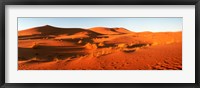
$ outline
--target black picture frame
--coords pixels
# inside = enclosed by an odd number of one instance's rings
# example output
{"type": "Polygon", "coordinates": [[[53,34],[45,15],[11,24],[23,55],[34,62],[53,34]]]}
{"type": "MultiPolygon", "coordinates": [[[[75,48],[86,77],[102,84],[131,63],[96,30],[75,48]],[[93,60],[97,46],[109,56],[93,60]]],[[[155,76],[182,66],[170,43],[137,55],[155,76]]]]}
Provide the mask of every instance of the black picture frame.
{"type": "Polygon", "coordinates": [[[200,0],[1,0],[0,3],[0,22],[1,20],[0,27],[0,54],[0,87],[3,88],[53,88],[96,88],[108,88],[112,87],[117,88],[162,88],[160,87],[167,88],[200,88],[200,83],[199,76],[200,72],[199,67],[200,62],[199,58],[200,58],[199,50],[200,27],[199,23],[200,19],[200,0]],[[5,37],[5,16],[5,6],[8,5],[195,5],[195,83],[54,83],[5,83],[5,75],[6,77],[5,70],[5,37]]]}

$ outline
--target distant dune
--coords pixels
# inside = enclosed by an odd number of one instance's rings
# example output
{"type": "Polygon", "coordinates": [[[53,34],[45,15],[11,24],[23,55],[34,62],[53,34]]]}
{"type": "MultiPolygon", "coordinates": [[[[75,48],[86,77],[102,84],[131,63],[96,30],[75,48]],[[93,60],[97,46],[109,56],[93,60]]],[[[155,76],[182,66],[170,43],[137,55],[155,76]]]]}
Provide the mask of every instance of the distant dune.
{"type": "Polygon", "coordinates": [[[87,29],[81,28],[61,28],[55,27],[48,25],[43,25],[45,26],[36,27],[20,31],[18,31],[18,69],[21,70],[182,70],[182,32],[134,32],[124,28],[118,27],[115,28],[97,27],[87,29]]]}
{"type": "Polygon", "coordinates": [[[99,27],[93,27],[95,28],[90,28],[90,30],[91,30],[98,33],[105,34],[119,34],[132,33],[132,32],[124,28],[113,28],[99,27]]]}

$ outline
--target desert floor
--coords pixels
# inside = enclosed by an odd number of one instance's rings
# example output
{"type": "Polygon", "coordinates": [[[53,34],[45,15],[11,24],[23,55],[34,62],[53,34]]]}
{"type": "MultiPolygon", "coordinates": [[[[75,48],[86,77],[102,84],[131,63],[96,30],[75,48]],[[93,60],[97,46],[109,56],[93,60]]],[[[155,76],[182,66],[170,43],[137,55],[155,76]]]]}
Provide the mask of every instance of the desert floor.
{"type": "Polygon", "coordinates": [[[113,28],[97,27],[88,29],[74,28],[59,28],[47,25],[39,27],[37,27],[24,30],[18,32],[18,70],[182,70],[182,32],[132,32],[124,28],[113,28]]]}

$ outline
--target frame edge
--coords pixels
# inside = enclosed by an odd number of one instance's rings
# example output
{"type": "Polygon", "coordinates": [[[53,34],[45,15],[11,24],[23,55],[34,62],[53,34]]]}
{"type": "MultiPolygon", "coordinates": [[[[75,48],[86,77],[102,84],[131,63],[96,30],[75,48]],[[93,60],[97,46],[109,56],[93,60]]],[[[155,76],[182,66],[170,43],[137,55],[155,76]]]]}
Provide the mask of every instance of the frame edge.
{"type": "MultiPolygon", "coordinates": [[[[5,88],[3,87],[7,86],[5,82],[5,6],[7,3],[10,4],[18,3],[18,4],[21,2],[7,2],[3,0],[1,0],[0,3],[1,3],[0,7],[1,11],[0,10],[1,16],[0,14],[0,19],[2,23],[0,25],[0,37],[1,35],[0,42],[0,48],[1,46],[0,53],[0,58],[1,56],[0,65],[1,63],[0,68],[0,88],[5,88]]],[[[199,39],[200,37],[200,15],[199,17],[200,13],[200,1],[198,0],[195,5],[195,18],[196,16],[195,21],[195,49],[196,47],[195,52],[195,85],[191,88],[195,87],[193,88],[199,88],[200,86],[200,79],[199,81],[200,77],[199,75],[200,73],[199,67],[200,62],[199,57],[200,57],[199,50],[200,49],[198,44],[200,43],[199,39]]],[[[31,4],[27,2],[27,3],[24,4],[31,4]]],[[[39,4],[38,5],[42,4],[41,3],[39,4]]],[[[51,1],[53,0],[49,0],[51,1]]],[[[43,3],[45,2],[41,2],[43,3]]],[[[193,3],[195,3],[194,1],[193,3]]],[[[56,2],[55,4],[57,4],[56,2]]],[[[29,85],[31,85],[30,83],[29,85]]],[[[57,85],[56,83],[55,85],[57,85]]]]}
{"type": "Polygon", "coordinates": [[[0,40],[0,49],[1,47],[0,52],[0,58],[1,56],[0,62],[1,66],[0,64],[0,87],[3,88],[5,87],[5,2],[6,1],[2,0],[0,2],[0,9],[1,9],[0,13],[2,13],[0,16],[1,23],[0,26],[0,37],[1,35],[0,40]]]}
{"type": "Polygon", "coordinates": [[[199,25],[200,21],[200,1],[198,1],[195,5],[195,85],[197,88],[200,87],[200,79],[199,81],[200,77],[199,75],[200,73],[200,68],[199,70],[200,64],[199,66],[200,62],[199,58],[200,56],[199,52],[200,48],[199,46],[200,42],[199,40],[200,36],[200,23],[199,25]]]}

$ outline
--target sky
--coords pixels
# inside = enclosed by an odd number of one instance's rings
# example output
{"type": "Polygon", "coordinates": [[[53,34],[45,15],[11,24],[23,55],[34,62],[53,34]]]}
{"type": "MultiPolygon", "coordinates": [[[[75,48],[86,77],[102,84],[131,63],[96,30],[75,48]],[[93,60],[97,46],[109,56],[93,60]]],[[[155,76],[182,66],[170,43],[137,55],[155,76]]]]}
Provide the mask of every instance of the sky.
{"type": "Polygon", "coordinates": [[[39,18],[35,18],[35,17],[33,18],[18,18],[18,30],[24,30],[30,28],[47,25],[64,28],[83,28],[102,27],[110,27],[108,28],[117,27],[122,27],[132,31],[138,32],[147,31],[157,32],[176,31],[182,31],[183,21],[182,17],[176,17],[160,18],[154,18],[150,17],[150,18],[133,17],[129,18],[131,17],[124,18],[126,17],[78,17],[66,17],[60,18],[56,17],[44,18],[45,17],[39,18]]]}

